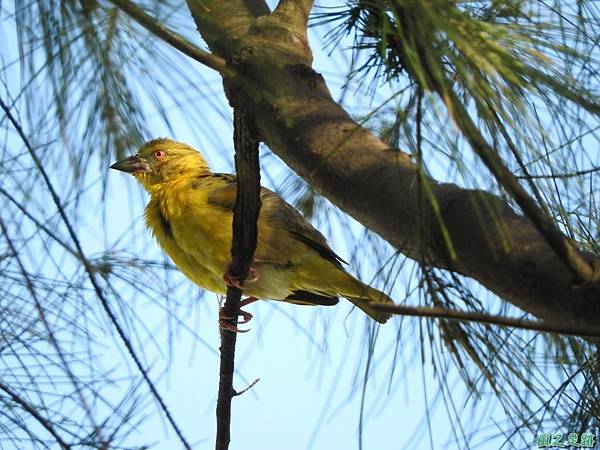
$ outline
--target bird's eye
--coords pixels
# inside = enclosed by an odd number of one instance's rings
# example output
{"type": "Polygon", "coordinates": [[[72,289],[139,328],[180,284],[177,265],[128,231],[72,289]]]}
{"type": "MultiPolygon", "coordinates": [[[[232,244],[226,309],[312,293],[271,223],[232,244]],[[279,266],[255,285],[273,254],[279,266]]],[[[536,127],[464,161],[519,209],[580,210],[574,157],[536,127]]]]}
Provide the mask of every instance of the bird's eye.
{"type": "Polygon", "coordinates": [[[157,159],[162,159],[167,154],[163,151],[159,150],[154,152],[154,157],[157,159]]]}

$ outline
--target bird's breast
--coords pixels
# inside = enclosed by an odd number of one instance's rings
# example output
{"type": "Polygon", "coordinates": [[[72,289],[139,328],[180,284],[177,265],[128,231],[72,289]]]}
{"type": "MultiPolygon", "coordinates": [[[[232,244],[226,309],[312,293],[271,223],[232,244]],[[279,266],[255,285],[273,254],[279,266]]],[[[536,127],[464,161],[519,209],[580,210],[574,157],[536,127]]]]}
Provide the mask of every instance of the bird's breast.
{"type": "Polygon", "coordinates": [[[231,241],[231,217],[217,209],[211,208],[202,192],[196,190],[184,192],[174,189],[153,196],[146,210],[146,222],[160,245],[185,275],[197,284],[214,292],[225,292],[225,287],[221,277],[225,273],[230,255],[231,241]]]}

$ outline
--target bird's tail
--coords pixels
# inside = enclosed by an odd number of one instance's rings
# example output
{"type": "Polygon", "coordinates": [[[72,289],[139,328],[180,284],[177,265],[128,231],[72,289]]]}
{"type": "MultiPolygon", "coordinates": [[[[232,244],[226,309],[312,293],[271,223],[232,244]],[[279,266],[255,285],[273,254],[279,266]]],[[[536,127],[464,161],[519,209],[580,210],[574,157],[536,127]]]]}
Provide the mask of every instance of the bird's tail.
{"type": "Polygon", "coordinates": [[[382,292],[361,282],[349,274],[345,274],[349,277],[339,290],[339,295],[343,296],[353,303],[353,304],[379,323],[385,323],[391,316],[391,314],[377,311],[370,306],[371,303],[389,303],[393,304],[394,302],[389,296],[382,292]]]}

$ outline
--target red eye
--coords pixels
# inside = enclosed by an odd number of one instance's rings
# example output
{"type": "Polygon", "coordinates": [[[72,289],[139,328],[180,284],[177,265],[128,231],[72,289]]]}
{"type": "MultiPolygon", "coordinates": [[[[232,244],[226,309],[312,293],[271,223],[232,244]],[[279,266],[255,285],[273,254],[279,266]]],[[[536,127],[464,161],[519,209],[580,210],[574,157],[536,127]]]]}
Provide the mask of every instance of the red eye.
{"type": "Polygon", "coordinates": [[[166,153],[160,150],[154,152],[154,157],[157,159],[163,159],[166,154],[166,153]]]}

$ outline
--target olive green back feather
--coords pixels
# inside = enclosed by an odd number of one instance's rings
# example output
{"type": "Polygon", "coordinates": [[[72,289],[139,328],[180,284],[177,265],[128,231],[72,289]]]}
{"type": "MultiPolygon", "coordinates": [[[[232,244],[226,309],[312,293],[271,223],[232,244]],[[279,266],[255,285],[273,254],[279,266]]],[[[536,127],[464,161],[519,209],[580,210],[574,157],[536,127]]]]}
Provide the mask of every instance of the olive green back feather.
{"type": "MultiPolygon", "coordinates": [[[[340,268],[345,261],[334,252],[328,245],[324,236],[307,221],[299,212],[269,189],[261,187],[261,200],[263,204],[263,210],[266,215],[265,219],[270,223],[280,225],[282,229],[287,229],[292,237],[315,251],[322,257],[340,268]]],[[[215,182],[223,184],[212,191],[208,197],[208,203],[232,212],[235,206],[236,188],[237,184],[235,176],[228,174],[215,173],[210,175],[204,175],[199,182],[206,183],[215,182]],[[207,177],[215,177],[209,181],[207,177]]]]}

